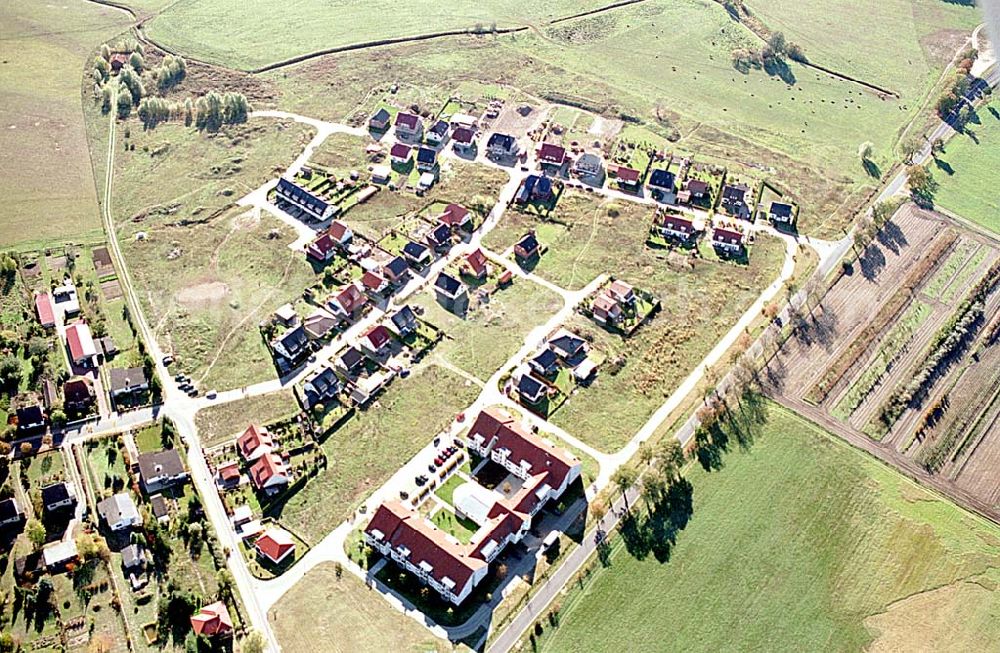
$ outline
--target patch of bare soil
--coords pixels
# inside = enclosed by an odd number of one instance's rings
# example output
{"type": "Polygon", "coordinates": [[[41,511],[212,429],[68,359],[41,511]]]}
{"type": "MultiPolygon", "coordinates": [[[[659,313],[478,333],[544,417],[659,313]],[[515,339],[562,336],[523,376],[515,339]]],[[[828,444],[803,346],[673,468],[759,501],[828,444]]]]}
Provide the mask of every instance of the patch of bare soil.
{"type": "Polygon", "coordinates": [[[214,305],[223,302],[230,292],[229,286],[223,282],[217,281],[212,281],[188,286],[182,289],[175,295],[178,302],[190,308],[199,308],[214,305]]]}
{"type": "Polygon", "coordinates": [[[112,279],[100,283],[100,288],[103,295],[108,301],[120,298],[123,294],[120,283],[117,279],[112,279]]]}

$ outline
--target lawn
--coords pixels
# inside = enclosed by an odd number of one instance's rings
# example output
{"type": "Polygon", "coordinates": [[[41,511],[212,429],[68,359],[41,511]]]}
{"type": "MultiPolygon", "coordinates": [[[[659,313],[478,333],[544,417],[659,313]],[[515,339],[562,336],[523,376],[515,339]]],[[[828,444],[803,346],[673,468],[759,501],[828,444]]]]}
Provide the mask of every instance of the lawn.
{"type": "Polygon", "coordinates": [[[339,5],[334,8],[319,0],[292,0],[285,3],[282,13],[271,14],[269,0],[210,0],[194,5],[183,3],[173,4],[148,23],[149,36],[172,50],[178,50],[211,62],[246,69],[250,69],[314,51],[364,42],[448,31],[461,31],[522,25],[528,22],[543,24],[549,20],[602,6],[601,0],[544,0],[515,8],[501,0],[461,0],[442,14],[434,0],[414,0],[402,6],[385,0],[375,0],[364,5],[339,5]],[[222,34],[216,27],[225,23],[230,27],[222,34]],[[266,22],[257,19],[264,14],[270,17],[266,22]],[[303,24],[312,25],[311,29],[301,30],[303,24]]]}
{"type": "Polygon", "coordinates": [[[99,45],[125,29],[131,21],[123,12],[93,3],[81,2],[62,4],[27,2],[5,2],[0,9],[0,21],[4,26],[4,73],[0,78],[0,165],[4,171],[1,189],[6,200],[0,231],[0,248],[35,246],[53,241],[96,236],[101,232],[95,183],[81,105],[83,89],[90,85],[81,79],[99,45]]]}
{"type": "Polygon", "coordinates": [[[576,585],[562,601],[560,625],[547,633],[541,651],[660,651],[667,640],[671,649],[690,651],[747,650],[789,651],[820,650],[948,650],[988,650],[1000,637],[998,582],[1000,578],[1000,530],[942,500],[785,410],[771,405],[768,419],[748,451],[729,453],[720,472],[708,473],[698,467],[688,476],[693,486],[693,514],[662,563],[653,554],[637,558],[616,536],[608,568],[596,571],[581,593],[576,585]]]}
{"type": "Polygon", "coordinates": [[[935,195],[935,203],[968,219],[995,233],[1000,235],[1000,194],[997,190],[997,171],[1000,167],[1000,99],[995,99],[978,111],[980,124],[970,124],[969,129],[973,134],[958,134],[946,145],[946,152],[939,158],[945,165],[929,166],[940,186],[935,195]]]}
{"type": "Polygon", "coordinates": [[[356,415],[327,437],[322,444],[328,460],[327,466],[301,490],[276,509],[275,517],[291,526],[312,545],[316,543],[350,514],[368,493],[383,483],[430,440],[441,429],[450,424],[456,414],[465,408],[475,399],[479,389],[456,375],[437,366],[424,366],[414,370],[409,378],[396,380],[377,401],[356,415]]]}
{"type": "Polygon", "coordinates": [[[285,595],[271,610],[269,616],[280,644],[286,651],[306,651],[315,649],[318,642],[322,642],[323,650],[333,653],[352,653],[356,651],[441,652],[454,650],[449,644],[435,637],[414,620],[394,609],[378,593],[371,590],[349,573],[343,573],[339,578],[333,563],[323,563],[312,570],[285,595]]]}
{"type": "Polygon", "coordinates": [[[483,381],[487,380],[523,345],[524,339],[532,329],[543,324],[563,306],[562,299],[549,289],[527,280],[515,278],[513,284],[493,294],[488,304],[481,304],[461,318],[439,304],[430,289],[416,297],[413,304],[424,309],[423,319],[444,331],[447,336],[434,348],[434,353],[483,381]]]}
{"type": "Polygon", "coordinates": [[[468,544],[479,528],[476,523],[466,518],[461,517],[450,510],[443,508],[436,512],[430,520],[433,523],[440,529],[451,535],[464,544],[468,544]]]}
{"type": "Polygon", "coordinates": [[[199,411],[195,418],[200,440],[203,446],[209,447],[217,445],[235,438],[252,422],[262,425],[293,415],[299,411],[299,407],[291,390],[282,390],[276,392],[205,408],[199,411]]]}
{"type": "Polygon", "coordinates": [[[591,340],[593,348],[607,356],[594,382],[571,397],[553,416],[553,422],[597,448],[610,453],[623,445],[736,321],[743,312],[778,275],[785,250],[782,241],[761,236],[754,245],[748,266],[691,259],[688,255],[670,254],[644,246],[651,215],[649,207],[623,202],[596,202],[592,197],[567,192],[553,217],[563,224],[543,223],[515,211],[506,214],[502,225],[487,237],[487,244],[499,251],[527,229],[535,226],[540,242],[547,247],[534,272],[566,288],[580,288],[600,273],[612,274],[659,297],[663,308],[626,340],[608,332],[578,314],[569,320],[572,329],[591,340]]]}

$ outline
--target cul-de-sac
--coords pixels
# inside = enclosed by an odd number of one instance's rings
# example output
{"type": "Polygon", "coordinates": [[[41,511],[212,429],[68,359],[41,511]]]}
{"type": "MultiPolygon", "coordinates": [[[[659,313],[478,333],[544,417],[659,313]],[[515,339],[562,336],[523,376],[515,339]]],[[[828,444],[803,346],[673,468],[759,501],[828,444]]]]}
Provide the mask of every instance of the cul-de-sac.
{"type": "Polygon", "coordinates": [[[997,650],[1000,639],[1000,282],[1000,2],[993,0],[541,0],[404,0],[64,0],[0,5],[0,652],[133,653],[841,651],[978,653],[997,650]]]}

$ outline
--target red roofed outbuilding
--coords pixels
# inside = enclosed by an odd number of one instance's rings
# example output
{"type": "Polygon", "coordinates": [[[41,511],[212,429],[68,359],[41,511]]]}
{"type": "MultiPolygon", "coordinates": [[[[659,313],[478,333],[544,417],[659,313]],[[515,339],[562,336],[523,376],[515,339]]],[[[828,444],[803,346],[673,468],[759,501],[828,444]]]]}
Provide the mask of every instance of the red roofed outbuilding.
{"type": "Polygon", "coordinates": [[[51,328],[56,326],[54,306],[52,297],[49,292],[35,293],[35,302],[36,312],[41,326],[47,328],[51,328]]]}
{"type": "Polygon", "coordinates": [[[221,600],[204,607],[197,613],[190,618],[193,631],[196,635],[210,637],[230,635],[233,629],[233,624],[226,605],[221,600]]]}

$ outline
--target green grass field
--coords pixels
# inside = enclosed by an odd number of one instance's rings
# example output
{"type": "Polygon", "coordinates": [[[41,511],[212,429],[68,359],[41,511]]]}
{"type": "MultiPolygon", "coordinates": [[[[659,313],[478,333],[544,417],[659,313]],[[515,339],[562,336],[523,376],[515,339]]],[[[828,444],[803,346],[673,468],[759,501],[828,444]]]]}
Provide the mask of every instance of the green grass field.
{"type": "Polygon", "coordinates": [[[371,41],[447,31],[522,25],[528,22],[545,24],[549,20],[602,6],[602,0],[544,0],[517,7],[499,0],[461,0],[444,10],[434,0],[419,0],[401,4],[378,0],[361,5],[332,6],[318,0],[289,0],[277,13],[267,0],[210,0],[197,3],[175,3],[149,22],[147,29],[149,36],[169,47],[212,62],[239,68],[250,69],[317,50],[371,41]],[[223,21],[229,28],[221,33],[216,27],[223,21]],[[265,14],[268,20],[259,20],[265,14]]]}
{"type": "Polygon", "coordinates": [[[609,568],[597,571],[582,591],[575,585],[562,601],[560,625],[553,630],[547,626],[540,651],[649,651],[669,649],[691,651],[746,650],[790,651],[877,650],[988,650],[1000,637],[1000,622],[994,617],[1000,607],[1000,529],[958,509],[780,407],[769,406],[769,419],[748,451],[729,453],[720,472],[708,473],[698,467],[688,475],[693,485],[693,514],[685,529],[680,531],[665,563],[650,555],[638,560],[616,536],[609,568]]]}
{"type": "Polygon", "coordinates": [[[293,415],[299,411],[299,406],[290,389],[206,408],[198,412],[195,419],[200,441],[205,446],[213,446],[230,440],[239,435],[251,422],[261,425],[293,415]]]}
{"type": "Polygon", "coordinates": [[[429,442],[438,430],[450,424],[455,415],[474,400],[480,389],[456,375],[437,366],[419,367],[408,379],[397,379],[380,398],[330,435],[322,444],[329,464],[299,492],[290,498],[276,517],[287,523],[313,545],[349,515],[369,492],[382,484],[404,463],[429,442]]]}
{"type": "Polygon", "coordinates": [[[4,171],[0,189],[6,199],[0,229],[0,248],[37,246],[45,243],[97,236],[101,230],[96,190],[81,106],[81,89],[90,87],[82,78],[98,45],[127,28],[129,18],[120,11],[86,2],[55,3],[3,3],[0,12],[4,40],[3,74],[0,78],[0,164],[4,171]]]}
{"type": "Polygon", "coordinates": [[[946,167],[930,164],[930,169],[940,186],[935,196],[935,203],[1000,235],[1000,194],[997,190],[997,172],[1000,168],[1000,99],[995,99],[978,111],[980,124],[970,124],[969,129],[975,136],[959,134],[948,143],[946,151],[940,158],[954,173],[949,175],[946,167]]]}
{"type": "Polygon", "coordinates": [[[447,310],[438,303],[431,291],[420,294],[413,303],[425,309],[423,319],[444,330],[446,337],[433,349],[433,354],[438,355],[484,382],[522,346],[524,339],[532,329],[542,324],[562,307],[562,300],[557,294],[535,283],[516,278],[512,285],[493,294],[488,304],[480,306],[462,318],[447,310]]]}
{"type": "Polygon", "coordinates": [[[293,651],[307,651],[315,648],[318,642],[322,642],[323,650],[333,653],[352,653],[356,651],[391,651],[419,653],[452,651],[452,647],[432,635],[420,624],[395,610],[376,592],[370,590],[350,573],[343,573],[339,579],[332,563],[323,563],[312,570],[283,597],[269,613],[276,635],[284,650],[293,651]]]}

